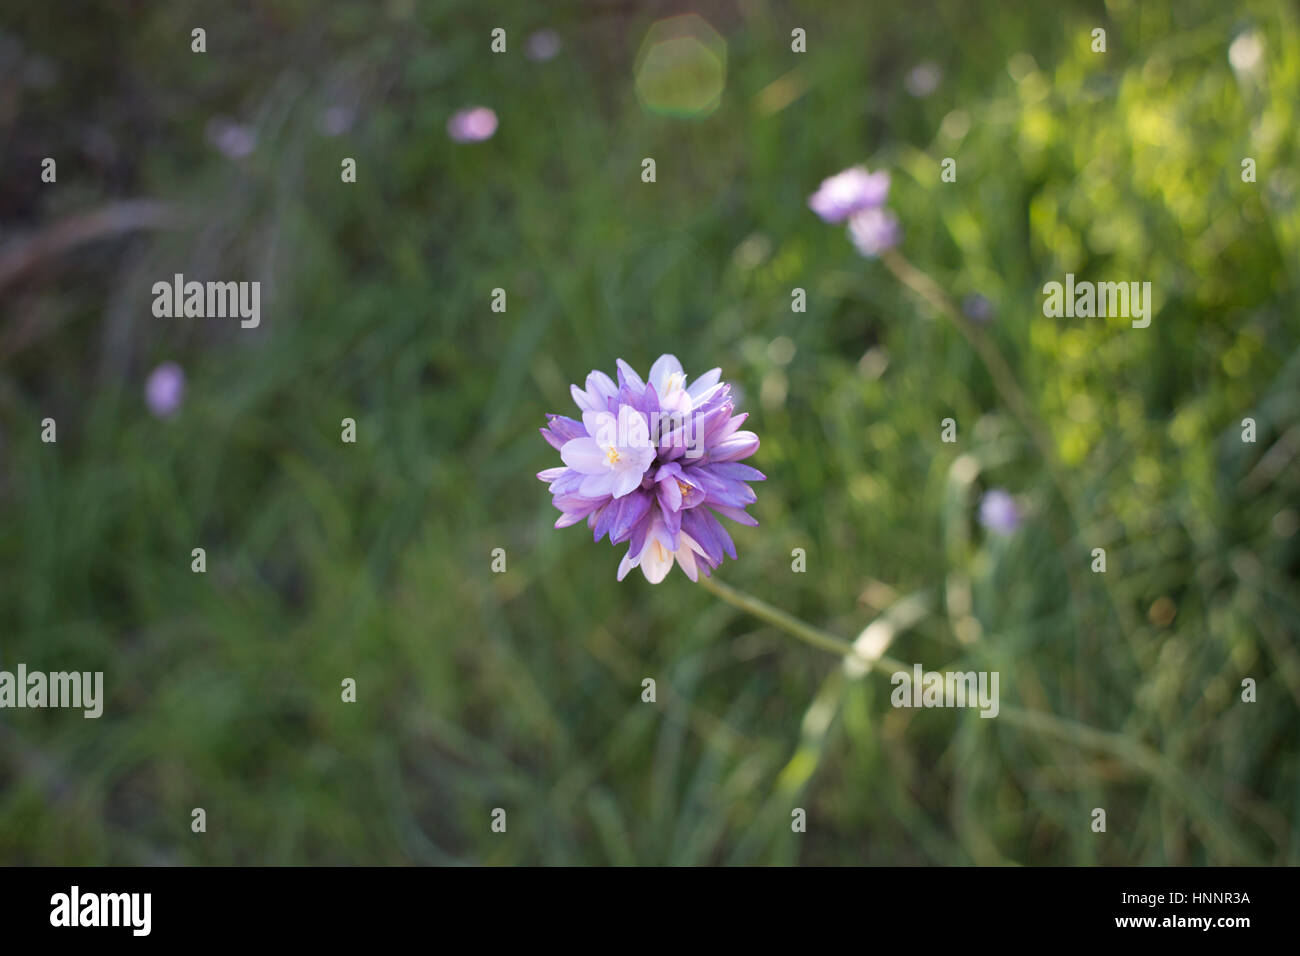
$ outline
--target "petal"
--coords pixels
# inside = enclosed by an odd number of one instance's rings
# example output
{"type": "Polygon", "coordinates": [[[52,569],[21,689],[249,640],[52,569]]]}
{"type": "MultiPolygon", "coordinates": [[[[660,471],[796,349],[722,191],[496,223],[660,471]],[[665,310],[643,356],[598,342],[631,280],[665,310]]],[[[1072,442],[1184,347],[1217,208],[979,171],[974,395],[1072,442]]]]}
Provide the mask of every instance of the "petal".
{"type": "Polygon", "coordinates": [[[617,424],[617,444],[620,449],[625,448],[651,450],[649,438],[649,428],[645,417],[640,411],[628,405],[624,405],[619,408],[617,424]]]}
{"type": "Polygon", "coordinates": [[[547,414],[548,425],[540,430],[546,441],[558,450],[565,442],[574,438],[585,436],[586,432],[581,423],[567,417],[553,414],[547,414]]]}
{"type": "Polygon", "coordinates": [[[608,469],[598,474],[586,475],[579,489],[579,494],[585,497],[596,498],[611,495],[613,484],[616,474],[608,469]]]}
{"type": "Polygon", "coordinates": [[[627,468],[610,473],[613,478],[610,488],[610,492],[615,499],[620,499],[640,488],[643,472],[632,468],[627,468]]]}
{"type": "Polygon", "coordinates": [[[644,383],[634,370],[621,358],[616,361],[618,372],[618,379],[620,388],[630,386],[635,392],[639,393],[644,390],[644,383]]]}
{"type": "Polygon", "coordinates": [[[683,547],[676,552],[676,559],[679,564],[690,580],[694,582],[698,580],[698,574],[696,566],[696,562],[692,550],[688,547],[683,547]]]}
{"type": "Polygon", "coordinates": [[[715,518],[711,523],[705,520],[710,517],[708,510],[704,508],[698,508],[683,513],[682,520],[683,531],[699,544],[702,551],[714,566],[722,561],[723,553],[721,541],[713,528],[720,528],[715,518]]]}
{"type": "Polygon", "coordinates": [[[757,526],[759,522],[756,519],[741,508],[729,506],[718,503],[710,502],[709,507],[713,510],[722,515],[743,525],[750,526],[757,526]]]}
{"type": "Polygon", "coordinates": [[[622,581],[630,570],[638,565],[638,560],[633,557],[633,552],[630,548],[624,556],[620,563],[617,574],[617,580],[622,581]]]}
{"type": "Polygon", "coordinates": [[[601,408],[606,408],[608,400],[616,394],[618,390],[613,380],[606,373],[594,369],[588,376],[586,382],[587,393],[595,406],[601,408]]]}
{"type": "Polygon", "coordinates": [[[765,480],[765,475],[753,467],[736,462],[725,462],[723,463],[716,463],[706,466],[713,474],[722,478],[744,481],[760,481],[765,480]]]}
{"type": "Polygon", "coordinates": [[[675,551],[680,545],[679,537],[680,533],[681,518],[683,513],[680,509],[671,511],[663,509],[661,504],[660,512],[666,530],[675,551]]]}
{"type": "Polygon", "coordinates": [[[720,379],[721,369],[716,367],[698,377],[686,390],[695,404],[699,404],[700,399],[710,392],[720,379]]]}
{"type": "Polygon", "coordinates": [[[665,512],[676,512],[681,509],[682,499],[681,491],[674,476],[657,484],[657,494],[665,512]]]}
{"type": "Polygon", "coordinates": [[[651,366],[647,380],[656,390],[659,395],[667,393],[667,385],[670,377],[675,374],[679,376],[684,376],[682,365],[674,355],[665,353],[658,358],[651,366]]]}
{"type": "Polygon", "coordinates": [[[641,556],[640,567],[648,581],[656,584],[661,582],[671,569],[674,562],[674,555],[658,541],[651,541],[641,556]]]}
{"type": "Polygon", "coordinates": [[[608,462],[604,453],[594,438],[585,437],[573,439],[563,445],[560,450],[562,459],[567,466],[584,475],[595,475],[608,472],[608,462]]]}
{"type": "Polygon", "coordinates": [[[554,524],[554,529],[560,529],[574,525],[581,521],[585,516],[584,514],[574,513],[564,513],[558,518],[554,524]]]}
{"type": "Polygon", "coordinates": [[[603,409],[590,410],[583,412],[582,423],[587,435],[596,440],[599,445],[608,447],[617,443],[618,431],[618,419],[611,413],[603,409]]]}
{"type": "Polygon", "coordinates": [[[757,435],[753,432],[741,430],[736,432],[719,444],[714,445],[709,448],[709,460],[716,463],[726,462],[748,457],[757,451],[760,443],[757,435]]]}
{"type": "MultiPolygon", "coordinates": [[[[737,560],[737,552],[734,543],[726,529],[713,515],[706,512],[707,518],[711,521],[722,544],[723,549],[733,560],[737,560]]],[[[696,509],[703,512],[706,509],[696,509]]]]}
{"type": "Polygon", "coordinates": [[[735,434],[743,422],[749,417],[749,413],[741,413],[727,420],[711,434],[708,436],[711,443],[720,443],[735,434]]]}
{"type": "Polygon", "coordinates": [[[675,462],[670,462],[661,465],[652,478],[656,482],[661,482],[667,477],[681,474],[681,466],[675,462]]]}
{"type": "Polygon", "coordinates": [[[636,525],[646,517],[650,510],[652,502],[651,496],[646,492],[638,492],[621,499],[619,513],[610,530],[611,540],[616,544],[628,538],[636,525]]]}

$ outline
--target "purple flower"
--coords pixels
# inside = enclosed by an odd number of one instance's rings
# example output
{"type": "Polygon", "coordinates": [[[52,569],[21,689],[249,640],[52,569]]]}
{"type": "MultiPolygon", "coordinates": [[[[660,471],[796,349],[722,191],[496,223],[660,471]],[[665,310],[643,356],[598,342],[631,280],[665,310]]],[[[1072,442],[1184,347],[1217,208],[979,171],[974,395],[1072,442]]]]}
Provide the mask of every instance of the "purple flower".
{"type": "Polygon", "coordinates": [[[529,36],[525,42],[525,53],[528,58],[536,62],[544,62],[550,60],[559,53],[562,43],[558,33],[551,29],[543,29],[535,32],[529,36]]]}
{"type": "Polygon", "coordinates": [[[994,307],[991,301],[981,294],[975,293],[964,298],[962,305],[962,312],[973,321],[980,324],[984,324],[992,320],[994,313],[994,307]]]}
{"type": "Polygon", "coordinates": [[[336,104],[323,109],[318,118],[318,125],[323,134],[330,137],[336,137],[342,135],[351,129],[356,119],[356,111],[352,106],[336,104]]]}
{"type": "Polygon", "coordinates": [[[890,182],[889,172],[881,171],[871,174],[865,167],[857,166],[845,170],[823,181],[818,189],[808,200],[809,207],[827,223],[838,223],[861,211],[881,206],[887,198],[890,182]]]}
{"type": "Polygon", "coordinates": [[[541,434],[561,455],[565,467],[546,469],[537,476],[548,484],[555,506],[561,513],[554,527],[564,528],[585,519],[597,542],[607,535],[613,544],[630,544],[617,572],[618,581],[637,566],[651,583],[659,583],[677,562],[692,581],[701,569],[707,575],[722,562],[724,554],[736,559],[736,549],[718,514],[750,526],[758,524],[744,509],[757,498],[747,482],[764,480],[764,474],[741,462],[760,447],[756,434],[739,429],[748,415],[735,415],[730,385],[719,382],[720,369],[713,369],[688,386],[679,360],[665,353],[653,365],[645,382],[621,358],[617,363],[617,383],[601,371],[593,371],[585,381],[586,388],[570,387],[582,420],[551,414],[541,434]]]}
{"type": "Polygon", "coordinates": [[[207,134],[210,141],[222,154],[232,159],[242,159],[251,154],[256,147],[257,139],[256,130],[251,126],[232,122],[221,117],[208,122],[207,134]]]}
{"type": "Polygon", "coordinates": [[[865,257],[872,258],[896,245],[901,237],[899,222],[892,212],[882,208],[874,207],[855,213],[850,217],[848,231],[851,240],[859,253],[865,257]]]}
{"type": "Polygon", "coordinates": [[[1019,526],[1021,519],[1020,511],[1013,497],[1003,489],[991,489],[985,493],[981,501],[979,511],[979,520],[984,527],[997,534],[1005,536],[1013,534],[1019,526]]]}
{"type": "Polygon", "coordinates": [[[936,90],[942,79],[942,70],[935,62],[926,60],[916,65],[907,75],[904,84],[910,95],[919,98],[925,98],[936,90]]]}
{"type": "Polygon", "coordinates": [[[471,143],[483,141],[493,137],[498,125],[498,120],[494,111],[486,107],[473,107],[458,111],[451,116],[447,123],[448,134],[453,141],[460,143],[471,143]]]}
{"type": "Polygon", "coordinates": [[[147,404],[152,414],[159,418],[170,418],[178,411],[184,394],[185,386],[185,375],[180,366],[173,362],[167,362],[157,367],[150,375],[146,383],[145,394],[147,404]]]}

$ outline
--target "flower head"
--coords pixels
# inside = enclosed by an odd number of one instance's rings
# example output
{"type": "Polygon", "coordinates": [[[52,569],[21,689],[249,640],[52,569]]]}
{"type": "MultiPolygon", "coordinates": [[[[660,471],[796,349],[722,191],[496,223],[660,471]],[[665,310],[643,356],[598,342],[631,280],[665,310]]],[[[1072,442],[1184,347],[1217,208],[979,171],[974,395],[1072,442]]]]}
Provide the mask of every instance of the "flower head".
{"type": "Polygon", "coordinates": [[[897,244],[901,236],[901,230],[896,216],[887,209],[876,207],[855,213],[849,220],[848,232],[851,240],[860,254],[868,258],[874,258],[897,244]]]}
{"type": "Polygon", "coordinates": [[[965,297],[962,303],[962,313],[976,323],[984,324],[990,322],[994,318],[995,310],[992,302],[986,297],[981,294],[975,293],[965,297]]]}
{"type": "Polygon", "coordinates": [[[545,62],[555,57],[560,51],[562,44],[559,34],[554,29],[542,29],[531,34],[525,42],[525,54],[531,60],[538,62],[545,62]]]}
{"type": "Polygon", "coordinates": [[[498,119],[494,111],[486,107],[473,107],[458,111],[451,116],[447,123],[448,136],[457,143],[472,143],[484,141],[492,137],[498,127],[498,119]]]}
{"type": "Polygon", "coordinates": [[[549,484],[555,506],[561,514],[554,527],[564,528],[585,519],[597,542],[607,535],[615,546],[627,541],[629,548],[616,574],[620,581],[636,566],[653,584],[661,581],[676,562],[693,581],[701,568],[707,576],[728,555],[735,560],[735,546],[717,514],[750,526],[758,523],[744,510],[756,497],[747,482],[766,478],[758,470],[739,462],[756,452],[760,442],[755,433],[739,429],[748,415],[735,415],[730,386],[719,382],[720,370],[715,368],[688,385],[679,360],[665,353],[653,365],[645,381],[620,358],[616,381],[596,370],[586,378],[585,389],[570,387],[582,420],[551,414],[541,434],[560,454],[565,467],[546,469],[537,476],[549,484]]]}
{"type": "Polygon", "coordinates": [[[159,418],[168,418],[176,414],[179,409],[185,390],[185,375],[180,366],[173,362],[167,362],[155,368],[147,380],[145,391],[146,403],[152,413],[159,418]]]}
{"type": "Polygon", "coordinates": [[[935,91],[941,82],[943,74],[942,69],[932,61],[926,60],[916,65],[908,74],[904,82],[907,91],[913,96],[919,98],[926,98],[935,91]]]}
{"type": "Polygon", "coordinates": [[[1003,489],[991,489],[985,493],[980,503],[979,518],[981,524],[994,533],[1005,536],[1013,534],[1020,525],[1021,515],[1014,498],[1003,489]]]}
{"type": "Polygon", "coordinates": [[[257,142],[257,134],[254,127],[229,121],[220,117],[209,122],[206,129],[209,140],[222,154],[231,159],[241,159],[247,157],[255,150],[257,142]]]}
{"type": "Polygon", "coordinates": [[[809,207],[827,223],[839,223],[856,213],[881,206],[887,198],[890,182],[889,174],[885,171],[870,173],[865,167],[857,166],[845,170],[823,181],[818,189],[808,200],[809,207]]]}

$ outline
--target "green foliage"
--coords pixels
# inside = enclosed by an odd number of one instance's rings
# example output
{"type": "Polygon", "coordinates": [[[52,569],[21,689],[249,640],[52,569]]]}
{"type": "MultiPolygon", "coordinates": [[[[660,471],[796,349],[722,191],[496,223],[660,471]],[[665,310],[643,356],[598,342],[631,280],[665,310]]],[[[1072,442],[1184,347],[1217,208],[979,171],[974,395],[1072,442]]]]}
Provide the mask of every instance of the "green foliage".
{"type": "Polygon", "coordinates": [[[181,228],[75,247],[0,291],[0,667],[105,671],[104,717],[55,710],[0,712],[0,862],[13,863],[1081,864],[1299,863],[1300,573],[1300,216],[1300,29],[1286,2],[1033,4],[1013,18],[997,3],[767,5],[747,17],[703,12],[727,41],[727,85],[718,111],[701,120],[649,115],[637,105],[631,69],[651,16],[605,5],[329,4],[278,1],[216,15],[187,5],[88,4],[75,29],[46,4],[6,11],[1,211],[13,241],[116,198],[160,197],[187,213],[181,228]],[[675,572],[661,585],[613,579],[621,552],[555,520],[538,472],[559,460],[536,433],[547,411],[571,412],[568,384],[622,357],[643,371],[664,351],[696,373],[721,364],[761,436],[758,528],[733,529],[740,556],[719,578],[850,640],[898,599],[923,594],[930,609],[888,652],[931,669],[1000,671],[1003,707],[1048,712],[1110,734],[1111,747],[965,711],[893,709],[887,677],[846,675],[837,662],[722,604],[675,572]],[[991,330],[1062,462],[1068,503],[975,353],[952,326],[805,207],[819,180],[855,162],[891,169],[905,255],[958,299],[978,291],[998,309],[991,330]],[[263,281],[263,326],[152,317],[149,287],[173,275],[263,281]],[[1044,319],[1041,288],[1065,275],[1152,282],[1157,310],[1147,330],[1117,319],[1044,319]],[[141,400],[144,377],[164,359],[186,367],[189,393],[176,420],[152,419],[141,400]],[[990,538],[973,519],[981,491],[1008,488],[1028,511],[1019,534],[990,538]],[[500,130],[485,144],[452,145],[444,128],[451,111],[479,103],[497,110],[500,130]],[[257,130],[256,150],[232,161],[207,142],[209,120],[223,115],[257,130]],[[524,37],[544,25],[560,31],[565,51],[543,64],[522,55],[524,37]],[[903,78],[922,59],[945,70],[933,96],[909,96],[903,78]],[[1250,30],[1263,39],[1257,66],[1234,70],[1228,46],[1250,30]],[[57,67],[52,86],[26,84],[14,64],[39,54],[57,67]],[[342,103],[357,112],[349,132],[324,136],[320,111],[342,103]],[[38,182],[45,155],[59,157],[58,185],[38,182]],[[487,52],[492,27],[508,28],[509,53],[487,52]],[[41,445],[38,423],[58,419],[58,445],[41,445]],[[192,27],[208,29],[208,53],[189,52],[192,27]],[[207,574],[190,573],[190,549],[207,548],[207,574]],[[490,832],[491,808],[508,810],[508,834],[490,832]],[[208,833],[189,832],[191,808],[206,808],[208,833]],[[791,833],[791,808],[808,809],[808,833],[791,833]],[[357,158],[357,183],[340,183],[342,157],[357,158]],[[790,52],[792,27],[807,29],[808,53],[790,52]],[[357,444],[339,442],[343,417],[357,419],[357,444]],[[357,679],[358,703],[340,702],[342,678],[357,679]],[[1258,681],[1258,703],[1240,702],[1242,678],[1258,681]],[[790,312],[792,288],[808,290],[808,312],[790,312]],[[1108,833],[1091,832],[1091,808],[1106,808],[1108,833]],[[939,181],[942,158],[957,159],[957,183],[939,181]],[[658,703],[640,702],[642,678],[657,680],[658,703]],[[958,421],[958,443],[939,441],[944,417],[958,421]],[[1090,51],[1093,27],[1107,29],[1108,53],[1090,51]],[[1088,571],[1095,547],[1109,556],[1105,576],[1088,571]],[[1258,161],[1258,183],[1240,181],[1245,156],[1258,161]],[[645,156],[657,159],[657,183],[639,180],[645,156]],[[1258,421],[1258,443],[1240,442],[1246,416],[1258,421]],[[802,547],[809,572],[791,573],[791,549],[802,547]],[[488,308],[495,287],[509,293],[505,314],[488,308]],[[490,573],[496,547],[507,550],[508,572],[490,573]]]}

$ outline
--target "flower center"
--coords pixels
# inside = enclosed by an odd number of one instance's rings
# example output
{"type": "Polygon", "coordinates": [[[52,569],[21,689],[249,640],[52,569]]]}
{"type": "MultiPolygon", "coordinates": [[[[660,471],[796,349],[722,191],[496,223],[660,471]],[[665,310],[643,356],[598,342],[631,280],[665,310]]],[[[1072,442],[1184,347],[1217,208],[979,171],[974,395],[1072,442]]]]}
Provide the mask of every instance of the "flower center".
{"type": "Polygon", "coordinates": [[[607,449],[606,455],[608,463],[612,466],[617,465],[621,458],[620,453],[612,446],[607,449]]]}

